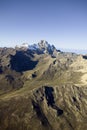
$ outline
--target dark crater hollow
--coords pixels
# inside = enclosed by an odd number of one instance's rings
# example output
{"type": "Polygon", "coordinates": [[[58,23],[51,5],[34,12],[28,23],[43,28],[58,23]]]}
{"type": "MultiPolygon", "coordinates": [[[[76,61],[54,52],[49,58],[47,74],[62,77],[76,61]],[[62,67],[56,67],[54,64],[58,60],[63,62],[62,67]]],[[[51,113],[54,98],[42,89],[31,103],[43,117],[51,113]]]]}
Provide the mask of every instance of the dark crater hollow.
{"type": "Polygon", "coordinates": [[[17,72],[21,72],[29,70],[33,70],[31,69],[35,68],[36,64],[37,66],[38,61],[32,61],[29,55],[25,55],[27,54],[21,51],[17,51],[15,55],[13,57],[11,54],[11,61],[10,59],[11,69],[17,71],[17,72]]]}
{"type": "Polygon", "coordinates": [[[53,87],[51,87],[45,86],[45,94],[48,106],[50,106],[54,109],[57,110],[57,115],[59,116],[63,114],[63,110],[59,108],[59,107],[55,105],[54,95],[53,94],[54,90],[53,87]]]}

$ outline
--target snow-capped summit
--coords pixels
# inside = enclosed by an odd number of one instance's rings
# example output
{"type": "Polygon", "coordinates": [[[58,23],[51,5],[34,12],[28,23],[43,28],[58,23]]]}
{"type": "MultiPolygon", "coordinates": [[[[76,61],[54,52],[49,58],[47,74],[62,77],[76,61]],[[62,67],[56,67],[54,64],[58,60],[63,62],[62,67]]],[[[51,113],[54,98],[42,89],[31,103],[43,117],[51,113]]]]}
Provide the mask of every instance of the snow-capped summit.
{"type": "Polygon", "coordinates": [[[55,46],[54,45],[50,45],[47,41],[43,40],[41,40],[38,44],[39,48],[43,50],[45,54],[46,53],[52,54],[54,50],[56,50],[55,46]]]}
{"type": "Polygon", "coordinates": [[[48,48],[49,45],[47,41],[43,40],[41,40],[38,44],[40,48],[48,48]]]}
{"type": "Polygon", "coordinates": [[[28,43],[23,43],[23,44],[19,46],[17,45],[16,44],[16,48],[28,48],[29,47],[28,43]]]}
{"type": "Polygon", "coordinates": [[[42,40],[36,44],[30,45],[29,46],[29,50],[37,50],[37,49],[41,50],[45,50],[51,45],[49,44],[48,43],[48,42],[44,40],[42,40]]]}
{"type": "Polygon", "coordinates": [[[28,43],[24,43],[20,46],[23,47],[28,48],[29,47],[28,43]]]}
{"type": "Polygon", "coordinates": [[[29,45],[29,50],[35,50],[39,49],[39,48],[38,44],[32,44],[34,45],[29,45]]]}
{"type": "Polygon", "coordinates": [[[26,50],[30,50],[40,54],[42,53],[43,55],[43,53],[54,54],[54,52],[57,52],[57,50],[54,45],[50,45],[47,41],[43,40],[42,40],[36,44],[29,45],[28,43],[24,43],[20,46],[16,46],[16,48],[21,48],[25,50],[28,49],[26,50]]]}

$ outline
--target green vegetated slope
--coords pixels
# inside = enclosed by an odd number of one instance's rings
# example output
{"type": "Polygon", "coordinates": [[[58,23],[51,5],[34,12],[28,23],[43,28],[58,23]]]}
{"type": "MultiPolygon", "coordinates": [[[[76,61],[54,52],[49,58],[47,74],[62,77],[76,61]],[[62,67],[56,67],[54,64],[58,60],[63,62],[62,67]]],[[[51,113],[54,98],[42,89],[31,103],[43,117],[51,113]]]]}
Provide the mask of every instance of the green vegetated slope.
{"type": "Polygon", "coordinates": [[[1,48],[0,51],[0,130],[56,130],[86,130],[87,128],[87,93],[86,78],[84,82],[83,77],[87,74],[86,67],[86,56],[78,55],[71,53],[65,53],[57,51],[57,49],[55,53],[55,49],[50,55],[49,52],[43,53],[42,54],[41,50],[35,51],[36,50],[31,51],[24,48],[20,49],[16,48],[17,49],[7,48],[1,48]]]}

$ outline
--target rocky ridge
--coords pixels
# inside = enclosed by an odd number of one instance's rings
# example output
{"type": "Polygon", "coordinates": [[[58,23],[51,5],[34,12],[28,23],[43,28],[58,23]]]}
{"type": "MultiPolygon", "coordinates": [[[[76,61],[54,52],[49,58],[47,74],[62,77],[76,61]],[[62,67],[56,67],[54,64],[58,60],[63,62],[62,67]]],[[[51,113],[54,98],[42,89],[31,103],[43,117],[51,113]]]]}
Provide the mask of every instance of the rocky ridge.
{"type": "Polygon", "coordinates": [[[42,130],[86,130],[87,128],[87,84],[86,80],[87,66],[86,68],[87,60],[87,55],[78,55],[74,53],[68,53],[62,52],[58,50],[52,45],[48,44],[49,43],[43,40],[38,43],[30,46],[25,44],[21,47],[11,48],[0,48],[0,130],[37,130],[39,129],[42,130]],[[85,75],[85,81],[83,79],[85,75]]]}

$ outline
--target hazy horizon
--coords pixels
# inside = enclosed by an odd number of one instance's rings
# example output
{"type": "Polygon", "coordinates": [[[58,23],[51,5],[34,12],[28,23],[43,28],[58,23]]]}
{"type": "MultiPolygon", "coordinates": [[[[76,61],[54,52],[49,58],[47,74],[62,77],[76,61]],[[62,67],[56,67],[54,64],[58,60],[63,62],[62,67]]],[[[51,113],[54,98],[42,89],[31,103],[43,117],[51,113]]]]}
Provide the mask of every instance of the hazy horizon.
{"type": "MultiPolygon", "coordinates": [[[[56,50],[57,49],[60,50],[64,52],[69,52],[74,53],[81,54],[85,55],[83,54],[87,54],[87,49],[81,49],[69,48],[65,48],[61,47],[63,48],[58,47],[57,48],[55,44],[56,50]]],[[[0,47],[5,48],[3,47],[11,48],[9,47],[14,48],[19,45],[17,44],[15,46],[9,45],[11,46],[3,46],[5,45],[1,46],[0,47]]],[[[30,44],[29,43],[25,43],[29,45],[38,44],[38,41],[36,44],[35,42],[30,44]]],[[[23,43],[18,46],[21,47],[22,44],[25,44],[23,43]]],[[[51,44],[48,42],[50,45],[55,45],[53,44],[51,44]]]]}

